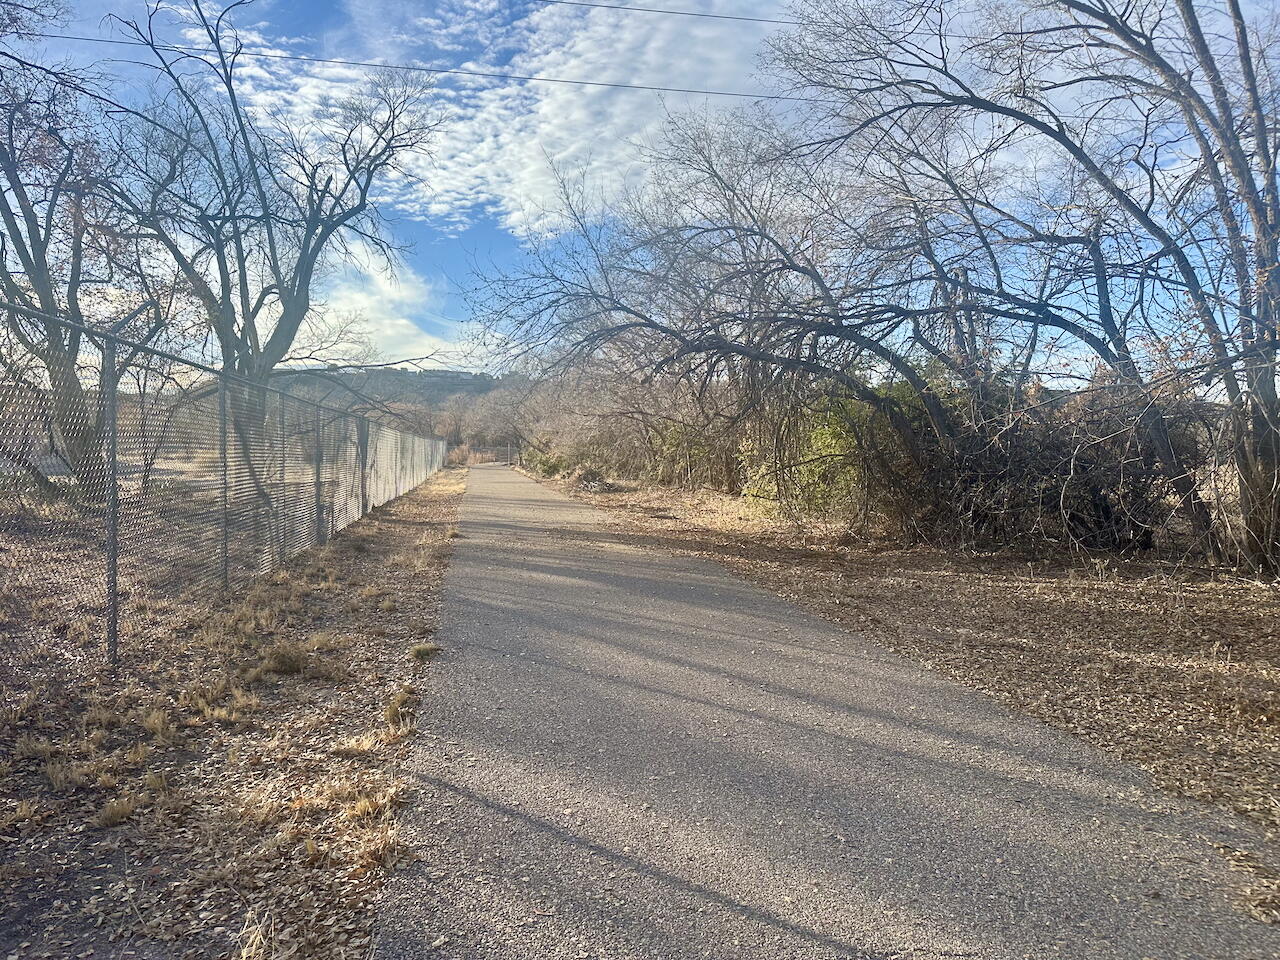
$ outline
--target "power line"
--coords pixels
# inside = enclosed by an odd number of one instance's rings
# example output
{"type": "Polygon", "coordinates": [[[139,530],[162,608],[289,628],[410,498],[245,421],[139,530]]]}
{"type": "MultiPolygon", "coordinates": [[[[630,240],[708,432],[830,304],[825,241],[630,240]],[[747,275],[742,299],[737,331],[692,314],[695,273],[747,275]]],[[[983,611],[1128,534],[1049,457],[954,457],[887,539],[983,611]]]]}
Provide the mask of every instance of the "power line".
{"type": "MultiPolygon", "coordinates": [[[[781,101],[830,104],[831,100],[818,97],[782,94],[774,94],[601,81],[451,68],[440,68],[409,64],[317,57],[240,49],[237,56],[272,60],[381,69],[390,69],[436,75],[456,75],[487,79],[511,80],[613,89],[620,89],[766,101],[781,101]]],[[[151,44],[142,41],[52,33],[17,31],[16,35],[31,38],[55,39],[89,43],[152,48],[151,44]]],[[[203,56],[215,53],[214,49],[190,47],[156,43],[153,49],[192,56],[203,56]]],[[[1057,114],[1060,119],[1088,120],[1097,118],[1093,114],[1057,114]]],[[[955,39],[989,39],[965,34],[952,34],[955,39]]],[[[567,3],[571,0],[555,0],[567,3]]]]}
{"type": "Polygon", "coordinates": [[[530,2],[558,5],[597,8],[641,13],[658,14],[764,24],[797,26],[801,25],[800,21],[793,20],[713,13],[606,3],[587,0],[530,0],[530,2]]]}
{"type": "MultiPolygon", "coordinates": [[[[743,22],[787,26],[811,26],[815,21],[809,22],[791,19],[755,17],[684,10],[597,2],[593,0],[526,0],[535,3],[605,9],[619,11],[743,22]]],[[[949,29],[944,33],[947,39],[980,40],[991,39],[987,36],[962,33],[949,29]]]]}
{"type": "MultiPolygon", "coordinates": [[[[821,102],[815,98],[790,95],[743,92],[589,80],[535,75],[525,75],[458,68],[438,68],[410,64],[390,63],[284,54],[243,49],[237,52],[239,56],[284,61],[384,69],[392,69],[438,75],[458,75],[478,78],[561,84],[616,89],[624,89],[758,100],[784,101],[821,102]]],[[[152,46],[143,41],[53,33],[28,32],[19,35],[38,38],[123,46],[146,47],[152,46]]],[[[154,49],[187,55],[211,55],[213,50],[156,43],[154,49]]]]}

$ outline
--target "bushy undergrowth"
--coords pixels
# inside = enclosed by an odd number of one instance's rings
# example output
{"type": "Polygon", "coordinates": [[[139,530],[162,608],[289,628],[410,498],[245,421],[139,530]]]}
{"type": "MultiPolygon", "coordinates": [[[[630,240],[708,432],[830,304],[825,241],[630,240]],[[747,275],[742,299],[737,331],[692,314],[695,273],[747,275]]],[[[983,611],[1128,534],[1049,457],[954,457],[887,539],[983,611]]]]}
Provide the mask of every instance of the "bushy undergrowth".
{"type": "MultiPolygon", "coordinates": [[[[902,383],[881,386],[877,405],[832,393],[776,411],[758,411],[726,428],[653,419],[593,417],[589,429],[548,431],[522,450],[525,468],[545,477],[563,477],[587,471],[626,481],[718,490],[768,501],[794,520],[842,524],[861,536],[973,546],[1034,545],[1037,550],[1071,549],[1122,553],[1189,549],[1193,536],[1150,434],[1137,417],[1142,405],[1113,388],[1074,392],[1039,389],[1018,395],[997,383],[955,390],[941,377],[933,384],[948,431],[937,430],[917,391],[902,383]],[[887,410],[909,424],[917,445],[911,449],[887,410]]],[[[1174,398],[1166,403],[1165,424],[1174,455],[1183,463],[1204,464],[1208,432],[1194,406],[1174,398]]]]}

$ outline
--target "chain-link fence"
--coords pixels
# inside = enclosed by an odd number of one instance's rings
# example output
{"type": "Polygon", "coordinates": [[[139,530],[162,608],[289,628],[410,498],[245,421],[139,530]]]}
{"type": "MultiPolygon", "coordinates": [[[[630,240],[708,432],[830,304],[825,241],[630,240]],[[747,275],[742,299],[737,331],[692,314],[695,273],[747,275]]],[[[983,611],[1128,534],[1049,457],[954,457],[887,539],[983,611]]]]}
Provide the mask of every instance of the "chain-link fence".
{"type": "Polygon", "coordinates": [[[221,373],[216,369],[131,340],[41,316],[3,345],[0,396],[0,683],[19,678],[39,660],[48,665],[118,657],[121,625],[150,604],[241,586],[423,482],[445,464],[445,442],[404,432],[375,420],[221,373]]]}

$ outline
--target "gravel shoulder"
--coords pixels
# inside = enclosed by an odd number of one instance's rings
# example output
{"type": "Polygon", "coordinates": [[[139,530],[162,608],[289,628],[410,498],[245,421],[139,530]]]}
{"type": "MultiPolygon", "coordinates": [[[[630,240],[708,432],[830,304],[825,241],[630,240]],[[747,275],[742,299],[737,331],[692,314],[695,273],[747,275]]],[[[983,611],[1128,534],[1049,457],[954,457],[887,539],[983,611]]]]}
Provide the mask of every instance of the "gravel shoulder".
{"type": "Polygon", "coordinates": [[[864,639],[819,619],[707,561],[620,539],[604,515],[503,468],[473,467],[442,595],[441,660],[423,682],[422,732],[403,772],[416,786],[416,803],[402,817],[402,837],[415,848],[416,862],[391,878],[383,893],[375,947],[378,957],[539,958],[777,957],[1180,958],[1258,960],[1280,956],[1280,930],[1249,918],[1232,903],[1237,875],[1217,847],[1256,848],[1266,839],[1247,821],[1158,792],[1148,775],[864,639]]]}

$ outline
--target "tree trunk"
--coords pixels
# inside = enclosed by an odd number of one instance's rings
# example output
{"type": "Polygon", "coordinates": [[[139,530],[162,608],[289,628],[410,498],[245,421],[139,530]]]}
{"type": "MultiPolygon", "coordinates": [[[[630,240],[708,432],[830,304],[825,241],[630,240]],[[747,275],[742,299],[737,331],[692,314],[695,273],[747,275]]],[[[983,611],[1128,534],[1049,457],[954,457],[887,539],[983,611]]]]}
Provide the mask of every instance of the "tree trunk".
{"type": "Polygon", "coordinates": [[[1240,547],[1244,564],[1258,573],[1280,573],[1280,419],[1280,405],[1276,401],[1273,380],[1269,397],[1265,389],[1255,390],[1247,411],[1238,418],[1238,437],[1235,447],[1243,535],[1240,547]]]}

